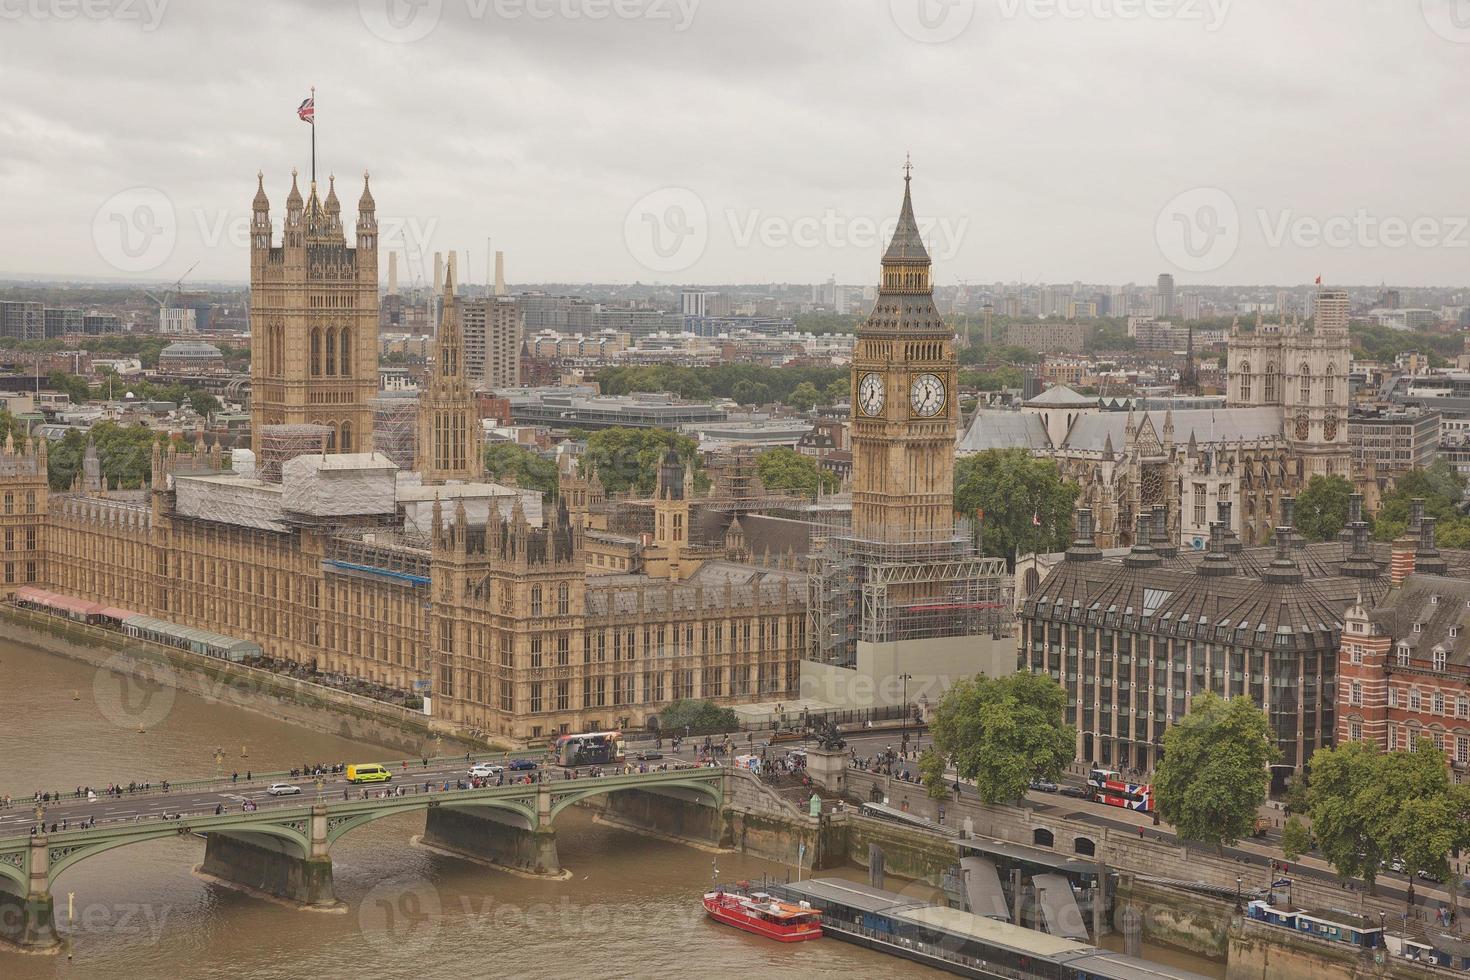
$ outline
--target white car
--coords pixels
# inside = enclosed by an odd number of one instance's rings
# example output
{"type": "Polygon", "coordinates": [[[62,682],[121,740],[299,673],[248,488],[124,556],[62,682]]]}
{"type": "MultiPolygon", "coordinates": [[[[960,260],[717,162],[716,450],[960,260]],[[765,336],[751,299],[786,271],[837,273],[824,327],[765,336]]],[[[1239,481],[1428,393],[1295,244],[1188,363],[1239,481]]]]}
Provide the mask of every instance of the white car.
{"type": "Polygon", "coordinates": [[[472,778],[486,779],[500,776],[504,771],[502,766],[489,763],[479,763],[470,769],[468,775],[472,778]]]}
{"type": "Polygon", "coordinates": [[[298,795],[302,792],[301,787],[286,783],[273,783],[267,788],[267,794],[273,796],[298,795]]]}

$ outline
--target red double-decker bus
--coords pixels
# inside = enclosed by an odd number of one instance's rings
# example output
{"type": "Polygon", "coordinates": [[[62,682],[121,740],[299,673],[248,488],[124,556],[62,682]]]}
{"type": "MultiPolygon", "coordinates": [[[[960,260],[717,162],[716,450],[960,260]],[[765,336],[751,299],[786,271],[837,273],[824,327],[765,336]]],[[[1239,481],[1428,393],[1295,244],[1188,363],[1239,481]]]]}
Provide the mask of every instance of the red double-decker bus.
{"type": "Polygon", "coordinates": [[[1115,770],[1099,769],[1090,770],[1088,782],[1092,790],[1093,801],[1143,812],[1153,812],[1151,785],[1142,783],[1132,783],[1125,780],[1121,773],[1115,770]]]}

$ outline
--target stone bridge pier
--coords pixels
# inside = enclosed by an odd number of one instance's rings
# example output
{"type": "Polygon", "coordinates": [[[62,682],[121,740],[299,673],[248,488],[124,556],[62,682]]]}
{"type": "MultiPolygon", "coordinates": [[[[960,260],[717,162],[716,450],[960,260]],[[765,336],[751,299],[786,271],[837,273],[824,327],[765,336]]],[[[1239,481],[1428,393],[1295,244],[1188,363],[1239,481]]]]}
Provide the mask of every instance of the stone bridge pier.
{"type": "Polygon", "coordinates": [[[562,874],[552,822],[552,796],[549,783],[536,784],[535,797],[517,801],[521,805],[507,808],[478,805],[455,805],[436,801],[427,811],[421,842],[427,846],[486,863],[529,874],[554,876],[562,874]]]}
{"type": "Polygon", "coordinates": [[[328,851],[326,807],[319,804],[312,807],[310,817],[290,829],[307,832],[305,852],[297,841],[271,833],[244,830],[210,831],[207,837],[204,860],[199,870],[204,874],[244,888],[308,908],[330,909],[340,907],[334,891],[332,862],[328,851]]]}
{"type": "Polygon", "coordinates": [[[55,928],[54,905],[48,882],[49,862],[49,842],[47,836],[41,835],[30,840],[25,884],[14,878],[0,875],[0,938],[31,952],[54,952],[60,948],[60,940],[55,928]]]}

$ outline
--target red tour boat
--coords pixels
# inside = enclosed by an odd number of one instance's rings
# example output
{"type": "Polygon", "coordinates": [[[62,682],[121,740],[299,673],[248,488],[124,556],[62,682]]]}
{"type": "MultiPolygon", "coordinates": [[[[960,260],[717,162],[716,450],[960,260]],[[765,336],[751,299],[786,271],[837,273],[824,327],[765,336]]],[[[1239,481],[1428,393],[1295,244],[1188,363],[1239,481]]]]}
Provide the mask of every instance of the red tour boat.
{"type": "Polygon", "coordinates": [[[757,935],[784,942],[794,942],[819,938],[822,934],[819,913],[804,902],[798,905],[779,901],[764,892],[753,892],[746,894],[719,887],[715,891],[705,894],[702,899],[706,911],[715,920],[757,935]]]}

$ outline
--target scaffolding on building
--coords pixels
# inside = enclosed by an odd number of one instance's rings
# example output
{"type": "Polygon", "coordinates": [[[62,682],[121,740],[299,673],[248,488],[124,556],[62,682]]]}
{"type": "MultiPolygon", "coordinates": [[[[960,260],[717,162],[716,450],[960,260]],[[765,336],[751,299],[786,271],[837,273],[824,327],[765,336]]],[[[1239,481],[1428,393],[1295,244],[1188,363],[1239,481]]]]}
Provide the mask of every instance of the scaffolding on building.
{"type": "Polygon", "coordinates": [[[808,559],[808,625],[809,659],[838,666],[854,666],[858,642],[881,644],[958,636],[1005,635],[1012,623],[1012,583],[1003,558],[981,556],[975,545],[971,523],[959,518],[951,530],[888,534],[883,541],[858,538],[848,524],[830,519],[815,529],[808,559]]]}
{"type": "Polygon", "coordinates": [[[388,457],[403,471],[413,470],[415,463],[417,440],[418,399],[413,393],[396,396],[381,396],[372,400],[374,448],[388,457]]]}
{"type": "Polygon", "coordinates": [[[257,455],[257,477],[264,482],[280,483],[283,463],[300,456],[315,453],[325,453],[331,429],[325,425],[307,424],[283,424],[263,426],[259,435],[259,451],[257,455]]]}
{"type": "Polygon", "coordinates": [[[379,580],[388,580],[402,585],[426,587],[429,583],[431,559],[430,543],[426,537],[386,528],[378,529],[355,529],[332,535],[327,541],[323,563],[326,568],[336,573],[379,580]]]}

